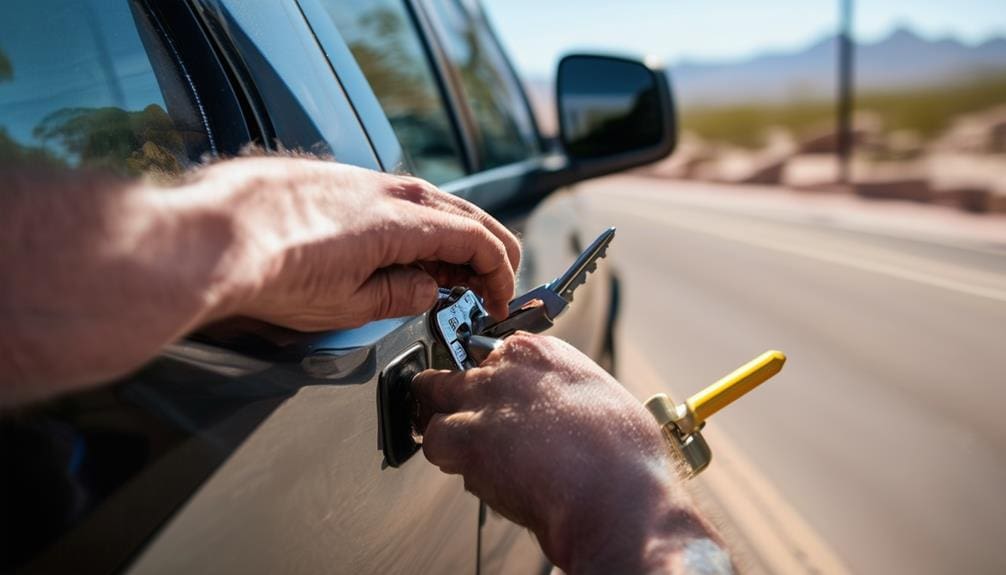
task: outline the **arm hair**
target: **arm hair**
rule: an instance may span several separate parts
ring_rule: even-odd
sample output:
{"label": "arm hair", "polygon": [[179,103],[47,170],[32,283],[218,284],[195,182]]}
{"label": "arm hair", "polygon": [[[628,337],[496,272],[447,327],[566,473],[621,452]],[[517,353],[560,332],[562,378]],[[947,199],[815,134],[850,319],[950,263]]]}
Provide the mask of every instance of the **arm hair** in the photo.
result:
{"label": "arm hair", "polygon": [[194,186],[164,189],[145,182],[128,181],[95,172],[0,167],[0,179],[7,187],[0,202],[0,270],[0,312],[5,326],[0,331],[0,407],[21,403],[92,385],[130,373],[156,354],[160,348],[222,312],[225,269],[233,258],[234,228],[226,210],[217,207]]}

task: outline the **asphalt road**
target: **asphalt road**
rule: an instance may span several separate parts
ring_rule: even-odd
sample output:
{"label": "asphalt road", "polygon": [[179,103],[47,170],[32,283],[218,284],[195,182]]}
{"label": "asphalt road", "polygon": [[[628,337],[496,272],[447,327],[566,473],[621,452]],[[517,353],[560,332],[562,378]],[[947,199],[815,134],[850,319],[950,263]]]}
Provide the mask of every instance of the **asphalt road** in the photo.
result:
{"label": "asphalt road", "polygon": [[680,195],[663,180],[627,177],[586,185],[576,199],[591,225],[620,228],[609,258],[624,283],[620,341],[662,375],[673,395],[681,399],[768,348],[782,349],[790,358],[782,374],[717,416],[710,425],[728,438],[854,573],[1006,573],[1006,248],[968,237],[956,242],[937,217],[927,233],[924,220],[907,226],[895,215],[889,224],[855,205],[832,219],[830,212],[793,206],[759,209],[757,201],[741,203],[695,186]]}

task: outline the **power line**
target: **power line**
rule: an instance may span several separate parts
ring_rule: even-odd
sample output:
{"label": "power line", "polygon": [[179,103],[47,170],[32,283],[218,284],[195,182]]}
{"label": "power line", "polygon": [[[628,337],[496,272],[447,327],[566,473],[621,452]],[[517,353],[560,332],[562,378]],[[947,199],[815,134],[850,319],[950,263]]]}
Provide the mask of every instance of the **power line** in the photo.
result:
{"label": "power line", "polygon": [[854,144],[852,118],[854,104],[853,83],[854,61],[854,46],[852,33],[853,19],[853,0],[839,0],[840,18],[838,41],[838,76],[837,119],[837,154],[839,183],[848,186],[851,182],[851,163]]}

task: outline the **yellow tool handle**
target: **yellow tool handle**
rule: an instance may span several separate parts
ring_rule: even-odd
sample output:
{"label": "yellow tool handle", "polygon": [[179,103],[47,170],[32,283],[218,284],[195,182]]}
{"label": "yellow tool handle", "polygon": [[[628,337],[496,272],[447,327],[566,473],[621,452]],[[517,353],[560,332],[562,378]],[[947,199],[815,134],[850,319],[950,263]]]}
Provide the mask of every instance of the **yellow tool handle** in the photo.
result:
{"label": "yellow tool handle", "polygon": [[694,428],[700,427],[705,420],[773,376],[781,370],[786,358],[782,352],[775,350],[771,350],[766,352],[689,398],[686,402],[688,408],[691,412],[694,420],[693,424]]}

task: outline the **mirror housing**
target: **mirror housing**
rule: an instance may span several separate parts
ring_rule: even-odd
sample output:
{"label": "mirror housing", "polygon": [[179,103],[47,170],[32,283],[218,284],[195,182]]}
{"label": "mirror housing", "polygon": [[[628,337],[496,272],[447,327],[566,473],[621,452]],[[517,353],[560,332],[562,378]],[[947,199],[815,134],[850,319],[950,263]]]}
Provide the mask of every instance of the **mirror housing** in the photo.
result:
{"label": "mirror housing", "polygon": [[652,67],[640,60],[604,55],[573,54],[565,56],[559,63],[556,82],[556,99],[559,123],[559,140],[566,157],[566,165],[553,175],[555,184],[564,185],[654,162],[672,154],[677,142],[676,114],[669,80],[664,70]]}

